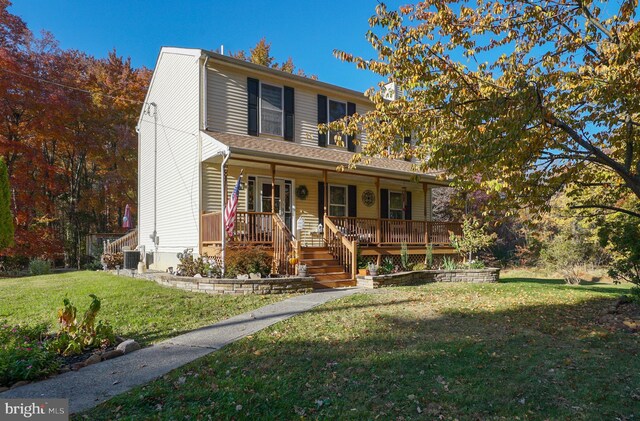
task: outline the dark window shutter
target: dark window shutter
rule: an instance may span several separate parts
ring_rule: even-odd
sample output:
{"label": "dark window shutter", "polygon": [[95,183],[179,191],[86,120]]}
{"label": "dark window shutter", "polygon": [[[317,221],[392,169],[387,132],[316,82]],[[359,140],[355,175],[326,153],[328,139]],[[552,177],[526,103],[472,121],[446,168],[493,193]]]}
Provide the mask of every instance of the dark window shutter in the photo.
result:
{"label": "dark window shutter", "polygon": [[348,216],[351,217],[357,217],[357,189],[356,185],[349,185],[348,188]]}
{"label": "dark window shutter", "polygon": [[385,219],[389,218],[389,193],[388,189],[380,189],[380,218]]}
{"label": "dark window shutter", "polygon": [[[354,136],[347,136],[347,147],[348,151],[355,152]],[[356,104],[354,103],[348,102],[347,105],[347,115],[350,116],[356,113]]]}
{"label": "dark window shutter", "polygon": [[259,80],[252,78],[247,78],[248,107],[248,134],[254,136],[258,136],[258,109],[259,87]]}
{"label": "dark window shutter", "polygon": [[410,191],[406,191],[406,201],[404,213],[405,213],[405,219],[407,220],[411,220],[412,218],[412,195]]}
{"label": "dark window shutter", "polygon": [[[405,136],[404,139],[404,143],[407,144],[411,145],[411,136]],[[406,155],[404,159],[407,161],[410,161],[411,158],[407,156]]]}
{"label": "dark window shutter", "polygon": [[[317,124],[326,124],[328,121],[328,110],[327,97],[323,95],[317,95],[317,109],[318,113]],[[318,132],[318,146],[325,147],[327,144],[327,133],[322,133]]]}
{"label": "dark window shutter", "polygon": [[324,182],[320,181],[318,183],[318,218],[319,224],[323,224],[324,222],[324,212],[325,190],[325,186]]}
{"label": "dark window shutter", "polygon": [[285,86],[284,89],[284,139],[290,141],[294,141],[294,88]]}

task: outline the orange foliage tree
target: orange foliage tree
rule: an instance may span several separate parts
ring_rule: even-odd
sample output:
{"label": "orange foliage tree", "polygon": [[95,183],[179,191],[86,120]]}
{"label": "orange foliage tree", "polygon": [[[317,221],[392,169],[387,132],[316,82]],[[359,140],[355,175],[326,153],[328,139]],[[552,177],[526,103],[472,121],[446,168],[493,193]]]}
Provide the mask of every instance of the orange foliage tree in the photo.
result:
{"label": "orange foliage tree", "polygon": [[152,73],[146,68],[134,68],[129,59],[121,58],[114,50],[105,58],[96,58],[79,51],[60,49],[50,33],[35,38],[20,18],[8,12],[9,0],[0,0],[0,154],[6,162],[11,186],[11,205],[15,228],[15,245],[0,251],[0,255],[29,257],[64,258],[66,264],[79,267],[84,251],[84,236],[90,232],[118,231],[125,204],[136,204],[137,152],[136,120]]}

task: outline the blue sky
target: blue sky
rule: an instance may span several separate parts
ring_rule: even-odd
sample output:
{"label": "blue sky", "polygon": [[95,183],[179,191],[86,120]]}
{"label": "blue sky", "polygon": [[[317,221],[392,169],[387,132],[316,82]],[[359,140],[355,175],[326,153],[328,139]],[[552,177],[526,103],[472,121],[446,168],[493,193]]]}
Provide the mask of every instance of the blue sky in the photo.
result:
{"label": "blue sky", "polygon": [[[20,16],[34,33],[44,29],[52,32],[63,48],[81,50],[101,58],[114,47],[120,55],[130,56],[135,66],[143,65],[153,68],[160,46],[194,47],[215,50],[223,44],[226,51],[248,50],[263,36],[272,43],[272,54],[281,62],[291,55],[295,64],[309,74],[316,74],[320,80],[362,91],[378,83],[379,77],[338,60],[331,54],[334,48],[340,49],[370,58],[375,53],[365,39],[365,33],[369,29],[367,20],[373,14],[377,2],[373,0],[277,1],[259,0],[255,1],[185,0],[109,0],[105,1],[51,0],[14,0],[10,12]],[[395,2],[391,1],[387,4],[392,7]]]}

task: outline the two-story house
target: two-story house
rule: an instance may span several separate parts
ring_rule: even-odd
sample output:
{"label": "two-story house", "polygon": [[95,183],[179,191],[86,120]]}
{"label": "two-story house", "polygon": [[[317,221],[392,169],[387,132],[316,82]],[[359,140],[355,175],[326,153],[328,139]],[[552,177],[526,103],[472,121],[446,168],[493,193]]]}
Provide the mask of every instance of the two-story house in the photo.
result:
{"label": "two-story house", "polygon": [[[177,264],[176,253],[192,247],[195,254],[219,255],[222,248],[252,245],[266,246],[274,255],[274,270],[284,274],[295,271],[288,259],[295,254],[309,265],[309,273],[325,286],[346,285],[354,278],[357,247],[365,259],[378,259],[382,256],[398,256],[403,242],[416,261],[423,258],[426,244],[434,244],[434,253],[451,253],[449,231],[459,232],[459,224],[431,222],[431,188],[445,184],[432,173],[414,174],[411,162],[373,157],[369,163],[339,172],[339,166],[347,167],[351,156],[360,148],[346,135],[337,143],[335,133],[319,134],[318,124],[334,121],[350,114],[367,112],[372,107],[363,93],[258,65],[204,50],[164,47],[160,52],[139,122],[138,244],[144,246],[147,264],[152,268],[163,269]],[[222,211],[242,170],[243,174],[234,235],[224,236]]]}

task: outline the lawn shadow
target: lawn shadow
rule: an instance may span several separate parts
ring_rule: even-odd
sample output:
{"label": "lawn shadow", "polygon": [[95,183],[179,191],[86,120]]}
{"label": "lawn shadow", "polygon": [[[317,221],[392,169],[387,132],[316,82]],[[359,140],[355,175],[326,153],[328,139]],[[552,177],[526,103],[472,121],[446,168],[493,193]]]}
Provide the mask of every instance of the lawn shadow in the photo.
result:
{"label": "lawn shadow", "polygon": [[[334,419],[504,419],[629,419],[640,412],[640,401],[634,398],[640,379],[639,339],[637,335],[606,330],[599,322],[600,313],[616,301],[611,297],[596,298],[576,304],[531,305],[500,311],[433,313],[427,300],[394,300],[382,296],[367,305],[351,305],[340,303],[319,308],[235,344],[186,366],[164,379],[100,406],[90,414],[92,419],[107,419],[118,416],[158,417],[157,402],[162,402],[164,419],[209,414],[215,418]],[[375,313],[364,311],[369,307],[379,308]],[[344,325],[345,320],[358,320],[355,324]]]}
{"label": "lawn shadow", "polygon": [[516,277],[512,278],[508,278],[500,279],[499,283],[530,283],[544,285],[550,285],[557,286],[561,288],[574,288],[578,291],[589,291],[605,293],[622,294],[627,293],[630,287],[621,287],[611,286],[612,284],[599,281],[583,281],[578,285],[568,285],[564,279],[556,278],[537,278]]}

